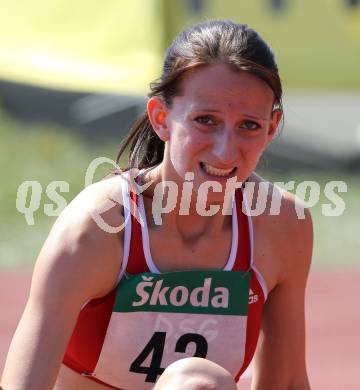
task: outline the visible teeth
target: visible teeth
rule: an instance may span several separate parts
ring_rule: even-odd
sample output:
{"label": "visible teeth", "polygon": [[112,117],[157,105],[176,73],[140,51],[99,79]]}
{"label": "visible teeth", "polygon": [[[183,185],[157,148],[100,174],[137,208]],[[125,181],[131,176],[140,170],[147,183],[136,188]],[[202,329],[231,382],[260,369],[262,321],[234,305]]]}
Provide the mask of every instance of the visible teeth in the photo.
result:
{"label": "visible teeth", "polygon": [[234,169],[235,168],[225,169],[219,169],[212,166],[208,164],[204,163],[202,163],[202,165],[206,173],[216,176],[228,176]]}

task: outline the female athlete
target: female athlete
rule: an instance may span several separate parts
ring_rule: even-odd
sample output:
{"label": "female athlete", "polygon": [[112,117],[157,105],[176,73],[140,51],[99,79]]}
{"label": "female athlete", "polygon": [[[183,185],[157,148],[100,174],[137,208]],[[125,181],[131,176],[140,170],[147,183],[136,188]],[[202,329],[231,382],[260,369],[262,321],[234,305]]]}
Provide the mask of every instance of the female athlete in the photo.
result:
{"label": "female athlete", "polygon": [[5,390],[105,390],[110,388],[128,390],[151,389],[236,389],[236,382],[253,359],[252,390],[309,390],[305,362],[304,294],[312,250],[312,227],[310,214],[305,209],[304,218],[297,218],[294,196],[275,187],[254,172],[260,157],[273,138],[282,117],[282,88],[272,50],[252,28],[229,21],[210,21],[189,27],[175,39],[167,52],[161,78],[152,84],[146,112],[137,122],[120,150],[120,156],[129,149],[129,163],[125,173],[113,175],[84,189],[69,205],[55,223],[39,255],[34,271],[29,299],[10,348],[1,384]]}

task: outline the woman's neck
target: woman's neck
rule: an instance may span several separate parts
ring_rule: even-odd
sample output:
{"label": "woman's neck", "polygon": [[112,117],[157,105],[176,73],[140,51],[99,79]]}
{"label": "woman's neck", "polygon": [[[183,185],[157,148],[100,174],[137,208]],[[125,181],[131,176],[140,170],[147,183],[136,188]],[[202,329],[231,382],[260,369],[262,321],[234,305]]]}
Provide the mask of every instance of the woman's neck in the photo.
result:
{"label": "woman's neck", "polygon": [[[162,185],[163,181],[168,181],[160,165],[150,169],[143,170],[138,177],[138,182],[141,186],[147,183],[151,183],[147,189],[143,192],[143,196],[146,215],[149,228],[160,228],[180,235],[185,241],[195,241],[203,235],[211,235],[224,230],[231,228],[231,204],[221,205],[223,207],[217,207],[218,211],[212,215],[205,215],[197,210],[197,193],[193,191],[185,200],[182,196],[182,191],[172,191]],[[207,203],[206,210],[211,205]],[[179,183],[174,182],[174,185],[179,185]],[[228,211],[224,214],[224,208]]]}

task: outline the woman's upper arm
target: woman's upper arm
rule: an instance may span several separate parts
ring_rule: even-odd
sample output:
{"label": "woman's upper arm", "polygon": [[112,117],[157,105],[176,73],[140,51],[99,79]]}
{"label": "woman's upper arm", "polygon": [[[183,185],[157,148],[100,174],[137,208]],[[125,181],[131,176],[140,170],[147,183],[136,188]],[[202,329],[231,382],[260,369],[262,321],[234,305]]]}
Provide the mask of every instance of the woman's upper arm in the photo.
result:
{"label": "woman's upper arm", "polygon": [[[39,255],[34,269],[29,298],[10,347],[1,383],[5,390],[33,390],[51,389],[54,385],[65,350],[81,308],[89,299],[105,295],[113,287],[119,271],[122,246],[118,235],[105,232],[93,220],[91,210],[93,206],[86,201],[92,189],[81,194],[72,202],[55,223]],[[107,212],[106,219],[113,221],[117,219],[121,224],[122,216],[120,212],[115,209]]]}
{"label": "woman's upper arm", "polygon": [[309,386],[305,363],[305,325],[304,300],[306,283],[311,261],[313,237],[312,223],[310,213],[306,210],[304,220],[290,215],[281,234],[281,239],[276,241],[279,248],[277,252],[280,260],[276,262],[282,268],[280,274],[281,276],[277,285],[270,293],[264,307],[260,336],[255,359],[252,389],[259,390],[266,389],[273,390],[309,390]]}

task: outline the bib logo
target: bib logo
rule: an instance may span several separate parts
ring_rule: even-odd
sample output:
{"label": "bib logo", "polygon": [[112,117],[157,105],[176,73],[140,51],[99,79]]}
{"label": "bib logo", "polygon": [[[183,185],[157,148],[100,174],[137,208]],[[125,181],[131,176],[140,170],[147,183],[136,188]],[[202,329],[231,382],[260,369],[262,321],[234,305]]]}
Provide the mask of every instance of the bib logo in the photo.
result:
{"label": "bib logo", "polygon": [[132,306],[142,306],[146,304],[152,305],[159,305],[163,306],[170,305],[179,307],[188,304],[194,307],[209,307],[209,305],[215,308],[228,308],[229,302],[229,290],[224,287],[220,287],[212,288],[212,278],[205,278],[203,285],[195,288],[190,291],[186,286],[163,286],[164,279],[158,280],[155,284],[152,277],[143,276],[143,281],[137,284],[136,288],[136,292],[140,299],[132,302]]}
{"label": "bib logo", "polygon": [[258,296],[259,295],[255,294],[254,293],[250,288],[249,297],[249,302],[247,303],[251,304],[256,303],[258,300]]}

